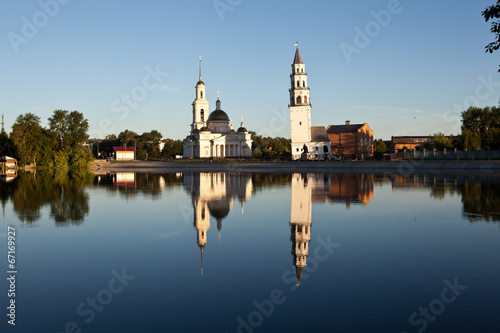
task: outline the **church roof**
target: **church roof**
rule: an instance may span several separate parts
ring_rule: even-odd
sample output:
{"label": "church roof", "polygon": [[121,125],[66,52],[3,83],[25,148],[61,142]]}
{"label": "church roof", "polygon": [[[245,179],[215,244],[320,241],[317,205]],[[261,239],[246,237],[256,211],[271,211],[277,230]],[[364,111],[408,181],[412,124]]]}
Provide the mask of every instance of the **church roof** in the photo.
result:
{"label": "church roof", "polygon": [[294,60],[294,64],[303,64],[303,63],[300,52],[298,47],[297,47]]}
{"label": "church roof", "polygon": [[210,115],[207,121],[229,121],[229,118],[227,114],[222,110],[214,110]]}
{"label": "church roof", "polygon": [[312,126],[311,129],[311,142],[326,142],[330,141],[330,140],[327,135],[327,133],[324,126]]}
{"label": "church roof", "polygon": [[349,125],[332,125],[328,126],[327,131],[328,134],[351,133],[357,133],[359,129],[365,125],[366,124],[351,124]]}

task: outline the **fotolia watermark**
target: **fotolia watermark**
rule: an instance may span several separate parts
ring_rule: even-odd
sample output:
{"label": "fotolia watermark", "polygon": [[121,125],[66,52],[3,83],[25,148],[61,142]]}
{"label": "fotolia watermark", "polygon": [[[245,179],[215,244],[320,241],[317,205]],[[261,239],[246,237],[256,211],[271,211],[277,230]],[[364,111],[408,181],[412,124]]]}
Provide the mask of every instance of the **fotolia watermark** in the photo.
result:
{"label": "fotolia watermark", "polygon": [[352,62],[352,56],[355,54],[359,55],[363,49],[369,46],[372,40],[382,33],[383,28],[387,28],[392,21],[393,17],[401,13],[404,8],[399,0],[389,0],[387,4],[387,8],[379,11],[372,10],[370,13],[373,18],[374,19],[366,23],[363,29],[358,26],[354,27],[355,36],[354,35],[352,44],[345,42],[340,43],[340,48],[348,64]]}
{"label": "fotolia watermark", "polygon": [[213,1],[213,6],[218,16],[221,21],[224,21],[224,13],[229,12],[227,11],[232,12],[236,7],[243,3],[244,0],[217,0]]}
{"label": "fotolia watermark", "polygon": [[[123,94],[118,98],[114,99],[111,104],[110,108],[112,112],[118,114],[119,119],[123,120],[127,118],[131,110],[139,107],[139,103],[143,102],[151,91],[158,89],[165,78],[169,76],[169,73],[161,71],[160,66],[156,65],[155,69],[148,65],[145,69],[147,73],[143,78],[141,84],[133,87],[128,94]],[[105,133],[113,133],[115,129],[115,125],[112,119],[106,116],[105,118],[101,119],[98,125],[99,129],[90,131],[90,138],[103,138]]]}
{"label": "fotolia watermark", "polygon": [[[428,323],[434,322],[438,316],[442,314],[445,310],[447,305],[449,305],[456,301],[457,297],[460,296],[462,291],[466,290],[468,286],[459,284],[456,276],[452,283],[447,279],[443,281],[446,287],[441,292],[439,297],[431,301],[427,307],[420,307],[417,312],[413,312],[409,317],[409,324],[413,327],[418,327],[417,332],[420,333],[424,332],[428,327]],[[410,333],[407,331],[403,331],[400,333]]]}
{"label": "fotolia watermark", "polygon": [[28,44],[30,40],[36,37],[40,29],[47,25],[51,18],[53,18],[60,12],[60,5],[67,5],[71,0],[41,0],[37,2],[41,9],[41,10],[34,13],[30,19],[24,16],[20,19],[22,20],[21,35],[13,32],[8,33],[7,35],[13,50],[17,55],[20,51],[19,47],[24,44]]}
{"label": "fotolia watermark", "polygon": [[[120,294],[128,286],[130,281],[133,281],[136,277],[127,274],[124,267],[120,273],[114,269],[110,272],[113,276],[108,282],[105,288],[102,289],[97,292],[95,297],[87,297],[84,302],[78,304],[75,311],[78,316],[82,318],[87,325],[93,321],[98,313],[102,312],[106,306],[110,305],[116,295]],[[82,332],[80,325],[75,321],[69,321],[65,324],[63,332],[69,332],[78,333]]]}
{"label": "fotolia watermark", "polygon": [[[293,292],[299,289],[297,283],[295,275],[294,277],[295,270],[291,268],[285,271],[282,275],[282,282],[290,287],[283,290],[278,288],[271,291],[268,299],[260,301],[255,300],[251,303],[255,309],[245,316],[238,316],[236,319],[237,322],[236,333],[252,333],[258,328],[264,324],[266,318],[270,318],[274,313],[276,307],[285,303],[287,299],[286,292]],[[307,259],[308,264],[304,269],[301,279],[306,281],[309,276],[317,270],[320,262],[324,262],[329,259],[336,249],[342,245],[331,242],[331,236],[328,236],[325,240],[320,237],[316,238],[318,243],[313,252],[313,256]]]}

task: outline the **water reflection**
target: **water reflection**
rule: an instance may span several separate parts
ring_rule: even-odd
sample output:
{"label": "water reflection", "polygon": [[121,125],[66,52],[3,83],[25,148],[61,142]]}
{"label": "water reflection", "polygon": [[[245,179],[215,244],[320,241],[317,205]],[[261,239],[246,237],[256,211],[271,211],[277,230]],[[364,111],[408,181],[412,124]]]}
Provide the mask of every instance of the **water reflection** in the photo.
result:
{"label": "water reflection", "polygon": [[226,218],[233,206],[234,199],[238,199],[243,213],[245,202],[251,197],[253,189],[251,175],[247,174],[207,173],[189,173],[184,176],[184,188],[191,194],[193,210],[193,224],[197,232],[197,243],[200,249],[201,255],[201,273],[203,276],[203,255],[204,249],[207,243],[207,232],[210,227],[210,215],[217,221],[218,238],[221,239],[222,220]]}
{"label": "water reflection", "polygon": [[2,183],[1,198],[4,209],[6,204],[10,199],[14,211],[20,221],[30,223],[38,221],[41,217],[41,209],[44,207],[50,207],[50,217],[56,222],[57,226],[76,225],[83,223],[85,218],[89,212],[89,195],[84,187],[91,184],[94,176],[91,174],[78,174],[58,173],[54,175],[50,173],[42,172],[37,173],[21,173],[17,178],[10,182]]}
{"label": "water reflection", "polygon": [[217,222],[217,230],[222,230],[222,222],[232,208],[235,198],[243,210],[246,201],[252,196],[267,188],[292,187],[292,208],[295,196],[310,197],[311,204],[344,204],[348,209],[353,205],[369,205],[375,194],[375,187],[390,185],[394,191],[428,191],[432,198],[438,200],[457,195],[461,197],[463,218],[470,222],[500,222],[500,177],[493,175],[478,176],[413,174],[414,175],[386,174],[275,174],[225,173],[116,173],[93,176],[89,174],[53,174],[44,172],[32,173],[21,172],[17,175],[3,175],[1,179],[0,198],[3,209],[10,200],[20,221],[32,223],[41,219],[40,210],[44,207],[50,207],[50,217],[60,225],[83,223],[89,212],[89,187],[118,194],[128,200],[141,195],[154,199],[159,199],[164,191],[168,191],[177,186],[182,187],[191,194],[193,208],[200,218],[195,220],[195,227],[201,230],[210,228],[209,221],[204,221],[211,215]]}

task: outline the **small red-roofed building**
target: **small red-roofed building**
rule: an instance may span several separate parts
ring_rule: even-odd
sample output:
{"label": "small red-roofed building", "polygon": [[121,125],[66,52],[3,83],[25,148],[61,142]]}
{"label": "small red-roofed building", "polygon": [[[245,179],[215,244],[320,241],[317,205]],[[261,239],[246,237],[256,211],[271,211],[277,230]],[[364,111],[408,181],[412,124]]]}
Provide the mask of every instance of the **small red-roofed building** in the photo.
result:
{"label": "small red-roofed building", "polygon": [[115,160],[135,160],[135,147],[129,147],[115,146],[117,147],[113,147]]}

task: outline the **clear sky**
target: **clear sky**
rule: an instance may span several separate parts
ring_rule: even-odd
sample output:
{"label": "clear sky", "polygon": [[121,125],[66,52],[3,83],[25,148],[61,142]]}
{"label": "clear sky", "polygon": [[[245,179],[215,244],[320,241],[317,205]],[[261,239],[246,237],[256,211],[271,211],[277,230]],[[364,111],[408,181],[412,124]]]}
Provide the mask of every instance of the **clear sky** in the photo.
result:
{"label": "clear sky", "polygon": [[291,66],[297,40],[309,75],[313,125],[343,124],[347,119],[354,123],[369,123],[376,138],[390,139],[391,135],[427,135],[439,131],[456,134],[460,131],[459,115],[470,105],[485,106],[498,105],[500,94],[499,53],[486,54],[483,47],[493,40],[489,23],[484,22],[480,12],[497,1],[490,0],[400,0],[303,1],[243,0],[144,0],[140,1],[50,0],[2,0],[0,6],[0,62],[2,67],[0,85],[0,112],[4,113],[7,132],[19,114],[33,112],[42,118],[44,127],[55,109],[78,110],[89,120],[91,137],[102,137],[128,129],[141,133],[155,129],[167,137],[182,139],[188,134],[192,120],[192,106],[198,74],[198,56],[203,56],[203,77],[212,111],[219,91],[223,107],[237,129],[243,116],[246,128],[265,135],[290,137],[288,109]]}

